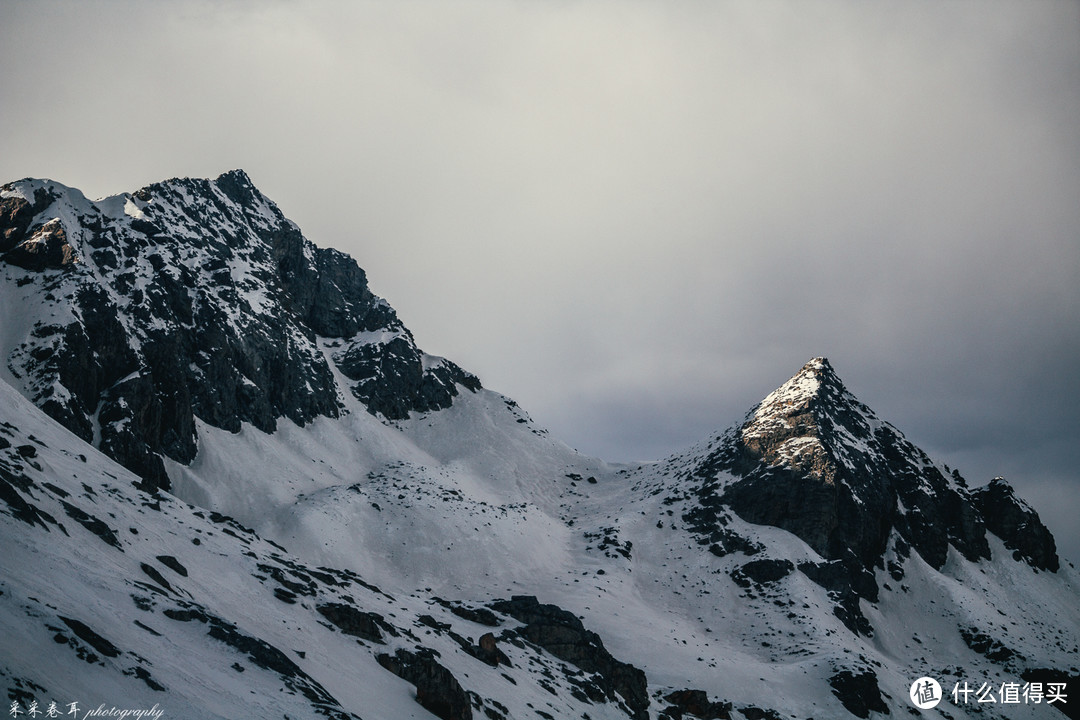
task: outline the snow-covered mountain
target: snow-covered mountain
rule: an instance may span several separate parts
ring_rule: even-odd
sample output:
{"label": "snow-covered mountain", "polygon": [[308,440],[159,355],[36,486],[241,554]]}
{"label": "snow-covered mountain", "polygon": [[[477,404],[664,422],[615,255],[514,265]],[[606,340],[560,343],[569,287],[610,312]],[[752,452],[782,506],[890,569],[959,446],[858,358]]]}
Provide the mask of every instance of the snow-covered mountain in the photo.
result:
{"label": "snow-covered mountain", "polygon": [[[520,407],[450,361],[425,354],[388,304],[370,292],[364,272],[346,254],[316,247],[238,170],[212,180],[172,180],[95,202],[54,181],[24,180],[0,188],[0,357],[0,509],[5,557],[0,584],[0,672],[14,706],[159,708],[165,717],[717,718],[866,717],[912,712],[934,717],[1055,717],[1080,705],[1054,700],[1080,672],[1080,581],[1033,510],[1000,478],[973,490],[959,473],[937,464],[853,396],[823,357],[812,360],[732,428],[660,463],[617,465],[580,455],[539,428]],[[914,680],[937,679],[946,698],[934,709],[918,711],[907,695]]]}

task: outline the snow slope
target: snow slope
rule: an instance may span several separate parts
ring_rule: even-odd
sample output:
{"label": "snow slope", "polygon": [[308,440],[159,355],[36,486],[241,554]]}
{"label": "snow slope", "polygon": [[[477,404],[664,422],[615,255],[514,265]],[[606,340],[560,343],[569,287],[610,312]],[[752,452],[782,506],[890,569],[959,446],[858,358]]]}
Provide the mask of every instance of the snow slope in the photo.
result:
{"label": "snow slope", "polygon": [[[0,652],[0,671],[11,700],[25,709],[35,699],[43,712],[48,704],[148,709],[158,705],[167,717],[234,718],[307,717],[421,718],[432,716],[415,700],[416,688],[383,667],[376,657],[425,649],[452,671],[468,691],[467,704],[490,717],[529,717],[538,709],[557,717],[627,717],[616,702],[578,700],[572,690],[589,682],[581,670],[513,636],[514,619],[492,613],[496,626],[483,625],[452,612],[458,605],[426,593],[387,593],[352,572],[310,565],[230,519],[184,503],[165,493],[152,494],[135,488],[136,477],[46,417],[6,384],[0,384],[0,408],[5,419],[0,429],[0,481],[4,566],[0,589],[0,623],[5,641]],[[506,661],[494,667],[474,656],[480,635],[495,630]],[[319,610],[343,606],[358,619],[349,633]]]}

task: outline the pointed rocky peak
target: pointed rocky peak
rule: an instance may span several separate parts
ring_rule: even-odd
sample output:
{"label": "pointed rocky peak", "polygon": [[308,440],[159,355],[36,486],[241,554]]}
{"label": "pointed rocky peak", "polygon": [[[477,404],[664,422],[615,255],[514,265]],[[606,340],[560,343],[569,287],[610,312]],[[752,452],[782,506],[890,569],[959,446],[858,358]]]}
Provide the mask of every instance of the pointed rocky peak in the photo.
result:
{"label": "pointed rocky peak", "polygon": [[220,174],[213,182],[221,187],[228,185],[234,187],[243,188],[253,192],[261,194],[255,187],[251,180],[249,175],[242,169],[238,168]]}
{"label": "pointed rocky peak", "polygon": [[246,172],[241,169],[236,169],[222,174],[215,179],[212,184],[234,202],[243,207],[262,206],[276,210],[276,206],[255,186]]}
{"label": "pointed rocky peak", "polygon": [[846,392],[845,388],[826,357],[816,357],[808,362],[790,379],[766,397],[757,408],[754,415],[764,415],[774,412],[779,412],[788,407],[804,407],[821,398]]}
{"label": "pointed rocky peak", "polygon": [[767,396],[748,416],[738,433],[739,442],[769,465],[784,465],[808,472],[829,483],[834,482],[840,465],[850,465],[858,460],[855,456],[870,438],[875,428],[882,425],[870,409],[858,401],[846,388],[827,359],[818,357],[808,362],[789,380]]}
{"label": "pointed rocky peak", "polygon": [[[846,562],[857,580],[857,568],[881,567],[891,534],[895,532],[933,567],[943,567],[950,545],[971,561],[990,557],[983,520],[961,478],[951,476],[847,390],[828,360],[816,357],[748,413],[743,423],[725,432],[714,451],[697,461],[689,477],[701,483],[695,490],[702,508],[728,508],[747,522],[782,528],[795,534],[827,560]],[[703,521],[692,525],[695,531],[711,538],[712,529]]]}

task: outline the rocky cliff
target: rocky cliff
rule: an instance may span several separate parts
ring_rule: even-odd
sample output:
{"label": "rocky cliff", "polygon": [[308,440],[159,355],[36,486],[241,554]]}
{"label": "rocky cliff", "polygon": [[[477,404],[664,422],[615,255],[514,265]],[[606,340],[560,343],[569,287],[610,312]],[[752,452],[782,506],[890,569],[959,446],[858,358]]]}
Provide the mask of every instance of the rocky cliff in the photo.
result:
{"label": "rocky cliff", "polygon": [[92,203],[74,189],[50,181],[24,180],[0,188],[0,269],[17,297],[27,298],[26,335],[3,352],[10,377],[48,414],[140,475],[148,487],[168,487],[162,455],[187,464],[198,451],[195,418],[234,432],[245,422],[269,433],[283,417],[301,426],[318,416],[336,417],[343,408],[331,363],[351,382],[349,388],[372,412],[388,419],[403,419],[411,412],[447,407],[462,388],[479,389],[479,381],[452,363],[423,354],[392,308],[369,290],[365,273],[353,259],[335,250],[317,248],[238,170],[211,180],[175,179]]}

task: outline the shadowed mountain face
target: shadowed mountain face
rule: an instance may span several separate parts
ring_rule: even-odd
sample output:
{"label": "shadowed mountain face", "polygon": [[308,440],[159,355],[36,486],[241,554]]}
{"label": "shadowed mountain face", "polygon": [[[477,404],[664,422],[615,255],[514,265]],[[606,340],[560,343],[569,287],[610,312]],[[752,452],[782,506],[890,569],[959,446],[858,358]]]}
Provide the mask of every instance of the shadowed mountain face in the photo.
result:
{"label": "shadowed mountain face", "polygon": [[[169,487],[160,454],[186,464],[196,456],[195,418],[234,432],[245,422],[270,433],[282,417],[302,425],[319,416],[336,417],[343,408],[331,363],[350,380],[349,389],[373,412],[395,420],[413,411],[447,407],[461,386],[476,390],[480,382],[451,363],[423,355],[388,303],[370,293],[364,271],[351,258],[335,250],[317,248],[238,170],[211,180],[178,179],[154,184],[132,193],[90,202],[79,192],[53,182],[28,180],[5,185],[0,200],[0,261],[25,270],[15,281],[34,305],[22,320],[29,332],[7,356],[7,370],[35,403],[71,430],[142,476],[148,487]],[[319,338],[334,340],[325,350]]]}
{"label": "shadowed mountain face", "polygon": [[[350,256],[313,245],[239,170],[211,180],[175,179],[95,202],[53,181],[23,180],[0,187],[0,545],[9,551],[0,585],[0,683],[23,709],[44,694],[163,704],[169,715],[199,717],[292,717],[683,718],[838,717],[904,713],[911,680],[929,674],[950,682],[1071,681],[1080,640],[1080,583],[1035,512],[999,477],[980,489],[930,458],[850,393],[825,358],[814,358],[731,428],[663,462],[620,466],[582,456],[549,436],[519,407],[446,359],[426,355]],[[1003,717],[1053,717],[1057,709],[997,706]],[[983,717],[983,709],[952,704],[947,717]]]}
{"label": "shadowed mountain face", "polygon": [[1003,478],[997,477],[987,485],[977,489],[971,494],[976,506],[983,517],[987,528],[1005,542],[1005,546],[1013,551],[1013,559],[1026,561],[1034,567],[1056,572],[1060,565],[1053,536],[1040,520],[1036,512],[1025,502],[1016,496],[1013,490]]}

